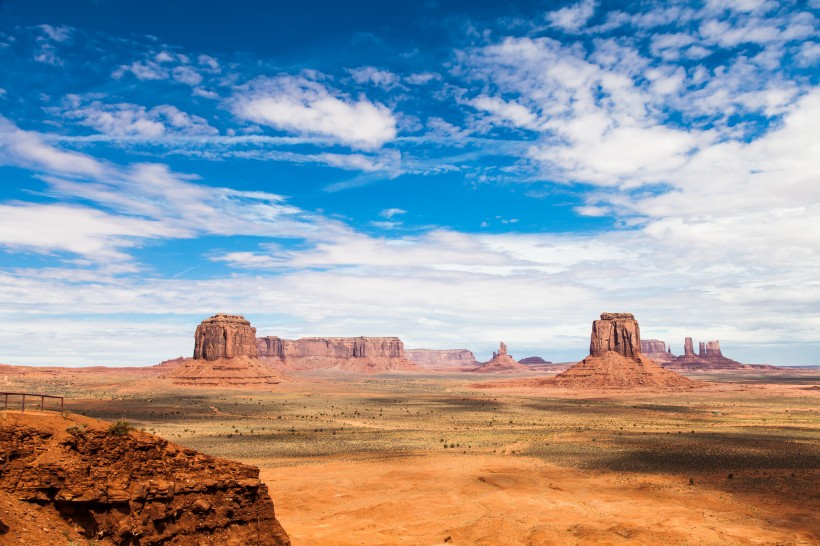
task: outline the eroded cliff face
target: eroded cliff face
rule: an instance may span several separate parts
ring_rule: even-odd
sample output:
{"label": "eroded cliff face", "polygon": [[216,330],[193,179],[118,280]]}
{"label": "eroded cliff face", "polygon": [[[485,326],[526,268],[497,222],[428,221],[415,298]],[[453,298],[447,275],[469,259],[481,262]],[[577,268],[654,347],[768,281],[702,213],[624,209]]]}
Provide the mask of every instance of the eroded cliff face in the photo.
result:
{"label": "eroded cliff face", "polygon": [[635,358],[641,354],[640,329],[637,322],[631,313],[602,313],[600,320],[593,321],[590,346],[590,356],[600,356],[611,351],[628,358]]}
{"label": "eroded cliff face", "polygon": [[693,388],[697,383],[674,372],[665,369],[642,354],[639,325],[631,313],[602,313],[600,320],[593,321],[589,356],[555,377],[553,381],[561,387],[574,388],[661,389]]}
{"label": "eroded cliff face", "polygon": [[647,340],[641,340],[641,351],[643,354],[652,353],[666,353],[667,351],[666,343],[664,341],[655,339],[651,339]]}
{"label": "eroded cliff face", "polygon": [[256,331],[246,319],[239,315],[217,314],[200,322],[196,329],[193,359],[182,359],[174,366],[168,366],[166,377],[171,378],[175,384],[199,387],[255,386],[264,386],[278,383],[283,379],[282,374],[257,358],[258,351],[255,335]]}
{"label": "eroded cliff face", "polygon": [[[274,506],[265,484],[260,481],[258,468],[196,452],[147,433],[131,431],[121,436],[110,434],[107,423],[79,416],[63,419],[58,416],[9,415],[0,424],[0,489],[21,501],[52,507],[73,534],[78,527],[88,540],[109,540],[116,544],[152,545],[237,544],[282,546],[290,544],[289,538],[275,517]],[[19,529],[8,529],[6,533],[16,533]]]}
{"label": "eroded cliff face", "polygon": [[406,349],[406,357],[421,367],[430,368],[446,368],[473,367],[478,363],[472,351],[465,349],[432,350],[428,349]]}
{"label": "eroded cliff face", "polygon": [[403,341],[396,337],[382,337],[326,338],[314,337],[291,340],[280,338],[276,336],[269,336],[256,339],[257,348],[259,356],[276,364],[280,364],[287,368],[304,370],[334,368],[352,371],[371,371],[412,370],[417,369],[416,365],[406,358]]}
{"label": "eroded cliff face", "polygon": [[243,316],[224,314],[220,313],[202,321],[195,331],[195,344],[193,358],[209,361],[240,356],[257,357],[256,331]]}

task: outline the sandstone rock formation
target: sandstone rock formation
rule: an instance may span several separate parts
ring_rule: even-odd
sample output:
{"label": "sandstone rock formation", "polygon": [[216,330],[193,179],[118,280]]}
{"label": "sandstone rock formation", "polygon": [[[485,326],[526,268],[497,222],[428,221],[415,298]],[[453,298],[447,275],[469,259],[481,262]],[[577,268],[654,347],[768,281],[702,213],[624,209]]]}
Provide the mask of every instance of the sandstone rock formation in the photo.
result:
{"label": "sandstone rock formation", "polygon": [[666,353],[667,351],[666,343],[664,341],[655,339],[641,340],[641,351],[643,354],[652,353]]}
{"label": "sandstone rock formation", "polygon": [[471,368],[479,364],[471,350],[463,349],[452,349],[442,350],[420,349],[406,349],[406,357],[422,368],[439,369],[455,369],[467,367]]}
{"label": "sandstone rock formation", "polygon": [[530,372],[531,370],[528,366],[520,364],[508,354],[506,345],[502,340],[498,351],[493,353],[492,359],[483,363],[472,371],[478,373],[511,373]]}
{"label": "sandstone rock formation", "polygon": [[775,367],[763,365],[747,365],[728,358],[722,354],[719,339],[706,342],[699,342],[698,354],[694,354],[692,338],[687,337],[685,343],[685,354],[660,363],[666,368],[681,371],[710,371],[733,370],[765,370],[776,369]]}
{"label": "sandstone rock formation", "polygon": [[259,386],[279,383],[282,379],[282,374],[256,357],[258,353],[255,335],[256,331],[245,318],[237,315],[217,314],[203,321],[195,331],[194,359],[183,359],[174,365],[166,367],[171,369],[166,375],[176,384],[195,386]]}
{"label": "sandstone rock formation", "polygon": [[658,363],[662,363],[674,359],[674,356],[671,352],[671,348],[663,341],[655,339],[651,339],[647,340],[641,340],[641,351],[643,355]]}
{"label": "sandstone rock formation", "polygon": [[419,369],[415,363],[406,358],[403,341],[396,337],[321,338],[315,337],[293,340],[283,339],[276,336],[268,336],[256,339],[258,353],[263,360],[273,365],[295,370],[336,369],[340,370],[364,372],[398,371],[403,370],[410,371]]}
{"label": "sandstone rock formation", "polygon": [[519,363],[526,365],[534,365],[547,364],[551,364],[551,362],[546,360],[541,357],[537,356],[530,356],[532,357],[527,357],[520,360],[519,359]]}
{"label": "sandstone rock formation", "polygon": [[684,347],[684,356],[694,356],[695,354],[694,352],[693,341],[691,337],[687,337],[685,338]]}
{"label": "sandstone rock formation", "polygon": [[219,313],[205,320],[197,328],[195,334],[195,344],[193,358],[212,361],[224,358],[232,358],[236,356],[257,357],[256,331],[243,316]]}
{"label": "sandstone rock formation", "polygon": [[661,367],[641,353],[640,331],[639,326],[633,315],[628,313],[601,313],[601,319],[593,322],[590,346],[590,355],[582,361],[556,376],[553,381],[559,386],[570,388],[648,388],[653,389],[686,388],[694,386],[696,382]]}
{"label": "sandstone rock formation", "polygon": [[[120,436],[110,434],[107,423],[84,417],[9,415],[5,421],[0,421],[0,489],[20,501],[34,504],[65,521],[64,537],[68,537],[78,529],[90,540],[139,545],[236,544],[283,546],[291,543],[275,516],[274,507],[265,484],[260,481],[258,468],[206,455],[176,445],[148,433],[132,431]],[[9,528],[8,533],[19,535],[24,530]]]}

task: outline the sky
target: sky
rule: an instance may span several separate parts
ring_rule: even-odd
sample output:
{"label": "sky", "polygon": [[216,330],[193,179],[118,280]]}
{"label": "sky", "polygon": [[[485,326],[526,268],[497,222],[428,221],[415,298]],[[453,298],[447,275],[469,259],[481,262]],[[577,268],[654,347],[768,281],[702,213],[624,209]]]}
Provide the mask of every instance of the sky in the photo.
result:
{"label": "sky", "polygon": [[684,337],[720,341],[724,354],[746,363],[820,364],[820,1],[718,0],[696,1],[453,1],[249,2],[84,0],[0,0],[0,363],[35,365],[149,365],[192,352],[194,328],[217,311],[245,315],[263,336],[400,336],[408,348],[468,348],[485,360],[502,339],[516,358],[538,355],[558,363],[586,356],[591,322],[602,312],[634,312],[645,338],[663,339],[682,354]]}

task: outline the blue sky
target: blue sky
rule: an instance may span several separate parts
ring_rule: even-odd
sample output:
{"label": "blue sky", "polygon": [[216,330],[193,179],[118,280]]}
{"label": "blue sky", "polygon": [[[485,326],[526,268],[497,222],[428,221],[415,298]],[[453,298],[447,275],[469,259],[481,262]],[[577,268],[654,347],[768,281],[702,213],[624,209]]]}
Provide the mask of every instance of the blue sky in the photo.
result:
{"label": "blue sky", "polygon": [[302,2],[292,7],[260,2],[162,2],[5,0],[0,9],[0,361],[17,364],[146,365],[191,352],[193,330],[200,320],[218,311],[244,314],[263,335],[399,335],[409,347],[470,348],[484,359],[502,338],[517,358],[537,354],[554,361],[578,359],[586,354],[590,322],[602,311],[633,311],[645,337],[665,339],[680,353],[684,336],[721,340],[725,354],[747,362],[813,364],[820,348],[820,81],[817,1],[714,0],[701,2]]}

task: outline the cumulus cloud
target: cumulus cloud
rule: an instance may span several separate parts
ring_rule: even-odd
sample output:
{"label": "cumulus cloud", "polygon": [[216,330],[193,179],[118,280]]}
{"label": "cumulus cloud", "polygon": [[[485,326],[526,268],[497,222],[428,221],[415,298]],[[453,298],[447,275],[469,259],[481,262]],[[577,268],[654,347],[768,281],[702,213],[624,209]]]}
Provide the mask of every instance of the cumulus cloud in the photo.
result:
{"label": "cumulus cloud", "polygon": [[594,14],[597,4],[597,0],[581,0],[580,2],[557,10],[549,12],[546,16],[547,20],[554,26],[569,32],[578,32]]}
{"label": "cumulus cloud", "polygon": [[331,90],[320,82],[303,77],[282,76],[275,78],[260,78],[238,92],[233,101],[233,113],[240,118],[271,127],[275,129],[302,135],[311,135],[327,138],[355,148],[368,149],[378,148],[397,137],[396,119],[388,108],[378,103],[374,103],[363,97],[355,99]]}
{"label": "cumulus cloud", "polygon": [[82,125],[92,128],[104,134],[119,137],[131,137],[156,138],[168,135],[211,135],[218,134],[218,130],[208,124],[204,118],[186,113],[171,105],[161,105],[148,109],[144,106],[127,103],[106,104],[99,100],[89,100],[76,95],[68,95],[59,111],[64,118],[77,121]]}

